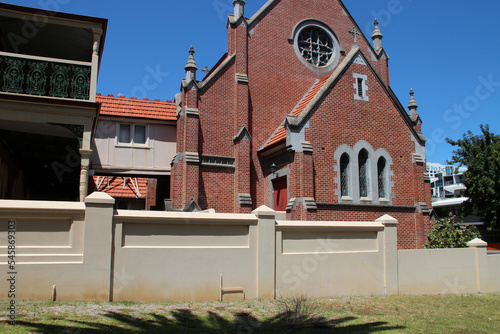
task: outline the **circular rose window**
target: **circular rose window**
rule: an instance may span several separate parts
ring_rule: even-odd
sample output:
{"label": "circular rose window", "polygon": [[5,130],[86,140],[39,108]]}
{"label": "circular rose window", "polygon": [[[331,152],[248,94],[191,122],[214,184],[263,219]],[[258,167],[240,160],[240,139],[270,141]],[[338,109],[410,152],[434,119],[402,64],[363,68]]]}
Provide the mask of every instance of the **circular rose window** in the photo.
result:
{"label": "circular rose window", "polygon": [[332,57],[334,50],[333,43],[331,37],[324,31],[315,27],[307,27],[301,31],[298,37],[298,47],[302,56],[305,60],[313,65],[318,67],[327,65]]}
{"label": "circular rose window", "polygon": [[337,65],[339,58],[340,49],[338,41],[330,30],[324,24],[314,21],[309,21],[307,22],[303,22],[296,27],[294,33],[294,49],[301,62],[309,68],[316,71],[325,72],[329,71]]}

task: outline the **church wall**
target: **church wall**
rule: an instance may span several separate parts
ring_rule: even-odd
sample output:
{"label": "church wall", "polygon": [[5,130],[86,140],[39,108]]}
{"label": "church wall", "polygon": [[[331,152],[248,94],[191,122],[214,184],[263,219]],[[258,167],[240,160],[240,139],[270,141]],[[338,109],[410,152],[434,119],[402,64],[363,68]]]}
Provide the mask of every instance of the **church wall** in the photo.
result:
{"label": "church wall", "polygon": [[[258,183],[255,192],[257,206],[261,204],[270,205],[268,198],[269,180],[265,179],[265,175],[256,151],[262,147],[272,134],[282,123],[286,115],[292,111],[300,100],[305,96],[318,79],[326,74],[310,70],[301,63],[294,50],[293,42],[287,40],[292,37],[295,26],[304,19],[313,18],[323,22],[333,29],[339,40],[341,50],[349,52],[353,43],[353,37],[349,32],[355,25],[345,13],[341,5],[335,1],[325,2],[320,1],[312,3],[296,2],[292,5],[287,1],[283,1],[278,4],[255,25],[249,27],[248,57],[250,97],[252,114],[253,158],[256,173],[252,181]],[[366,53],[371,48],[364,38],[358,37],[358,43],[362,51]],[[339,64],[346,57],[341,54]],[[367,53],[367,58],[371,60],[373,55]]]}
{"label": "church wall", "polygon": [[[410,207],[402,212],[396,207],[385,209],[371,207],[367,204],[380,204],[376,201],[366,202],[355,208],[347,206],[334,211],[318,207],[317,220],[368,220],[375,219],[385,212],[398,219],[398,246],[402,249],[419,247],[423,244],[428,227],[422,214],[418,213],[414,207],[417,202],[424,202],[426,199],[424,195],[423,168],[412,161],[412,155],[415,151],[415,144],[411,139],[412,133],[397,110],[367,66],[353,63],[313,115],[309,121],[309,128],[305,130],[306,138],[313,146],[315,181],[315,198],[317,203],[339,203],[338,162],[334,158],[335,151],[343,144],[352,148],[361,141],[368,143],[374,151],[385,149],[392,159],[390,183],[392,205]],[[369,101],[359,101],[354,99],[355,94],[353,72],[367,75],[368,94]],[[372,161],[371,167],[376,169],[376,161]],[[356,156],[351,156],[351,161],[358,159],[356,150]],[[372,178],[370,182],[378,182]]]}
{"label": "church wall", "polygon": [[[262,156],[258,152],[312,88],[317,81],[335,69],[325,72],[312,70],[303,64],[296,53],[292,40],[294,29],[303,19],[315,19],[332,29],[340,45],[339,65],[352,48],[354,37],[350,32],[356,26],[338,1],[319,1],[311,2],[283,0],[270,7],[269,11],[248,27],[248,52],[241,38],[245,29],[229,25],[229,54],[235,53],[235,61],[200,91],[196,102],[199,109],[200,130],[197,151],[201,155],[210,155],[236,158],[235,169],[231,171],[201,166],[198,177],[199,183],[199,204],[203,209],[213,208],[218,212],[243,212],[235,199],[242,185],[242,174],[250,175],[250,191],[253,209],[262,205],[273,207],[272,174],[268,164],[269,156]],[[281,162],[276,169],[285,170],[288,183],[288,198],[313,198],[318,205],[317,211],[298,206],[288,219],[314,220],[371,220],[379,218],[382,213],[396,213],[401,223],[399,230],[401,248],[418,248],[429,219],[417,213],[416,203],[426,201],[423,195],[423,170],[412,161],[415,150],[415,140],[409,126],[368,66],[354,63],[348,68],[309,120],[305,132],[305,140],[312,144],[312,156],[296,150],[290,162]],[[332,208],[321,204],[339,204],[335,152],[343,144],[351,148],[363,141],[376,153],[380,148],[389,155],[390,183],[388,187],[393,194],[387,203],[371,202],[372,206],[362,205],[358,195],[357,207]],[[237,150],[233,139],[240,130],[248,111],[249,118],[247,126],[251,136],[251,161],[249,170],[243,162],[243,154]],[[381,80],[387,81],[387,60],[377,60],[369,43],[363,36],[357,36],[357,44],[369,63],[380,72]],[[354,74],[367,75],[368,101],[355,100]],[[248,64],[248,110],[245,105],[246,92],[234,76],[244,70]],[[172,189],[177,189],[185,174],[177,176]],[[271,157],[285,153],[285,149],[272,153]],[[184,135],[183,140],[189,140],[189,135]],[[178,122],[179,130],[184,123]],[[190,152],[181,148],[180,152]]]}
{"label": "church wall", "polygon": [[237,134],[239,130],[235,125],[235,75],[233,66],[230,66],[205,90],[199,93],[200,126],[199,149],[203,154],[221,156],[233,156],[234,145],[232,140]]}
{"label": "church wall", "polygon": [[200,167],[200,184],[199,205],[203,208],[216,208],[216,212],[233,212],[236,198],[234,192],[234,175],[235,171],[232,169],[212,167]]}
{"label": "church wall", "polygon": [[[353,36],[348,32],[353,29],[354,24],[344,12],[340,4],[336,1],[317,1],[313,2],[297,1],[281,1],[254,27],[250,26],[249,35],[249,81],[253,112],[253,128],[259,131],[253,131],[254,144],[259,149],[283,121],[285,116],[291,112],[300,100],[314,84],[316,80],[327,74],[313,71],[305,67],[294,52],[293,42],[287,40],[292,37],[295,26],[303,20],[312,18],[323,22],[333,29],[339,40],[341,50],[349,52],[353,43]],[[364,39],[358,36],[358,43],[365,54],[369,46]],[[341,55],[339,64],[345,57]],[[367,59],[371,59],[371,55],[367,55]]]}
{"label": "church wall", "polygon": [[[414,167],[412,161],[412,155],[415,151],[415,143],[410,139],[412,135],[408,126],[367,67],[362,65],[353,64],[340,80],[309,121],[309,129],[305,130],[307,139],[313,145],[316,175],[316,202],[339,203],[338,197],[332,189],[337,187],[335,180],[338,176],[334,168],[337,163],[332,156],[341,145],[348,145],[351,149],[361,140],[366,141],[374,150],[383,149],[387,151],[392,159],[393,165],[389,167],[394,172],[390,180],[394,183],[392,205],[414,205],[417,194],[414,188]],[[369,101],[362,101],[354,100],[353,73],[362,73],[368,76],[367,84]],[[423,182],[423,172],[420,177]],[[358,158],[354,155],[351,160]]]}

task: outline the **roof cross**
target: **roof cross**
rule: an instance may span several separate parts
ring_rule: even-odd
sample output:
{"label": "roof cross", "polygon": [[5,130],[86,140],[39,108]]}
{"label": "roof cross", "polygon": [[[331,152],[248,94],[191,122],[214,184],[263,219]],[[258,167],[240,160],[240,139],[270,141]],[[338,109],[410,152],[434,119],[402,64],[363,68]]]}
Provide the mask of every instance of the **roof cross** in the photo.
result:
{"label": "roof cross", "polygon": [[210,73],[210,68],[209,70],[207,66],[204,66],[206,67],[201,70],[205,73],[206,76],[209,71]]}
{"label": "roof cross", "polygon": [[193,56],[193,55],[195,52],[193,46],[191,46],[189,51],[188,51],[191,56]]}
{"label": "roof cross", "polygon": [[356,28],[355,26],[353,29],[348,32],[351,33],[354,37],[354,43],[358,42],[357,41],[357,36],[360,36],[361,34]]}

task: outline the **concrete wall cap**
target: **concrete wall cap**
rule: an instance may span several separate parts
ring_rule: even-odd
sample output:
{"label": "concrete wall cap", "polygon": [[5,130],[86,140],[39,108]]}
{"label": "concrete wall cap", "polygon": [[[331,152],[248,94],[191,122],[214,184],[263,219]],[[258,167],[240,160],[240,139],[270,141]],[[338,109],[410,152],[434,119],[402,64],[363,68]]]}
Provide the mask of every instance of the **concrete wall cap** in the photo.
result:
{"label": "concrete wall cap", "polygon": [[112,204],[112,206],[115,202],[115,199],[106,193],[104,192],[93,192],[92,194],[88,195],[85,199],[85,203],[89,203],[96,204],[94,203],[103,204]]}
{"label": "concrete wall cap", "polygon": [[338,221],[277,221],[277,226],[275,227],[279,230],[297,230],[326,231],[331,230],[354,231],[378,231],[384,229],[384,225],[379,222],[358,222],[350,221],[346,222]]}
{"label": "concrete wall cap", "polygon": [[276,212],[272,209],[264,205],[263,205],[252,211],[252,215],[253,214],[257,216],[275,216],[276,214]]}
{"label": "concrete wall cap", "polygon": [[478,238],[475,238],[467,243],[468,248],[469,247],[478,248],[486,248],[488,244],[484,241]]}
{"label": "concrete wall cap", "polygon": [[384,225],[392,224],[396,225],[398,222],[397,220],[389,215],[385,215],[377,219],[376,222],[382,223]]}
{"label": "concrete wall cap", "polygon": [[173,224],[190,224],[194,222],[199,223],[207,223],[211,224],[215,222],[219,224],[229,224],[242,225],[255,224],[257,221],[257,217],[253,214],[218,213],[211,211],[188,212],[178,211],[155,211],[133,210],[119,210],[121,209],[115,211],[114,220],[118,222],[122,222],[126,220],[135,222],[146,223],[157,223],[155,222]]}
{"label": "concrete wall cap", "polygon": [[61,211],[65,212],[74,211],[84,211],[85,207],[84,203],[78,202],[68,202],[46,201],[39,201],[17,200],[0,200],[0,211],[5,212],[22,212],[31,210],[50,211]]}

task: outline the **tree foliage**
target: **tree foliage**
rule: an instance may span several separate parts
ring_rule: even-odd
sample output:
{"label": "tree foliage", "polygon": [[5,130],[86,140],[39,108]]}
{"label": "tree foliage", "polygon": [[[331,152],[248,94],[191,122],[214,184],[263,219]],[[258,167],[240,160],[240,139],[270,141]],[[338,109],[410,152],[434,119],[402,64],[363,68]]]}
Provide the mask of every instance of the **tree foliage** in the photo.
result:
{"label": "tree foliage", "polygon": [[464,192],[464,196],[470,199],[464,203],[462,213],[465,215],[474,214],[483,218],[486,225],[490,230],[498,226],[500,217],[500,136],[490,132],[488,125],[480,125],[482,135],[474,135],[469,131],[463,135],[463,138],[456,141],[447,138],[446,141],[457,148],[453,153],[452,160],[448,162],[459,166],[467,166],[468,170],[464,174],[464,183],[467,188]]}
{"label": "tree foliage", "polygon": [[466,248],[468,242],[476,238],[481,238],[480,234],[475,226],[459,225],[455,220],[455,216],[450,215],[449,217],[438,220],[433,226],[428,236],[428,241],[424,244],[424,248]]}

